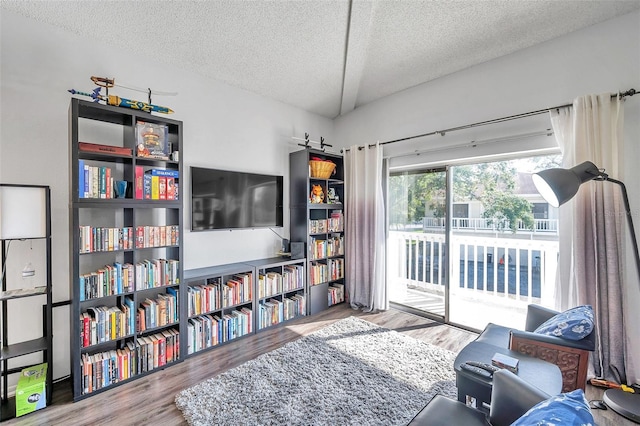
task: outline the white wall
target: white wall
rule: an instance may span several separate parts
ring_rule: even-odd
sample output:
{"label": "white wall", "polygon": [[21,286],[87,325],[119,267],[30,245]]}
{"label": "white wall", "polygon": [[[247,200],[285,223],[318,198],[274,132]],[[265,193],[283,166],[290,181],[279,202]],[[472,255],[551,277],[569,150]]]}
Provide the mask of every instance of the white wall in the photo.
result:
{"label": "white wall", "polygon": [[[413,88],[359,108],[335,120],[335,140],[346,146],[386,141],[546,108],[571,103],[575,97],[588,94],[623,91],[632,88],[640,91],[640,10],[551,41],[459,72]],[[489,126],[469,131],[451,133],[445,137],[439,135],[424,137],[411,142],[401,142],[385,146],[385,156],[392,156],[411,153],[415,150],[437,149],[437,153],[430,155],[425,153],[392,159],[391,164],[405,165],[483,155],[512,150],[526,150],[536,146],[550,146],[549,140],[542,137],[450,151],[440,151],[445,144],[459,145],[471,141],[537,131],[551,126],[545,115],[535,119],[519,120],[499,126]],[[636,232],[640,239],[640,193],[635,186],[640,176],[640,94],[628,99],[625,105],[625,158],[624,175],[618,177],[627,183]],[[634,317],[640,304],[639,280],[635,275],[635,264],[628,244],[626,309]],[[627,335],[632,346],[631,353],[640,353],[640,323],[629,321]],[[634,367],[636,380],[640,382],[640,364]]]}
{"label": "white wall", "polygon": [[[180,93],[174,97],[156,97],[153,102],[170,107],[176,112],[170,117],[184,121],[184,148],[181,153],[186,171],[183,175],[183,193],[185,228],[182,233],[184,245],[184,267],[188,269],[273,256],[280,245],[279,238],[268,229],[190,233],[189,165],[285,175],[285,227],[274,230],[288,237],[288,152],[300,149],[291,138],[308,132],[314,140],[322,136],[332,141],[333,124],[331,120],[193,74],[161,63],[162,52],[158,52],[159,62],[142,61],[135,56],[36,22],[3,10],[1,18],[1,87],[0,181],[6,183],[33,183],[50,185],[52,190],[53,254],[54,301],[69,300],[69,215],[68,112],[71,89],[90,91],[95,87],[89,78],[93,75],[116,78],[116,82]],[[55,309],[54,334],[54,378],[69,375],[69,318],[68,307]],[[13,321],[12,326],[18,325],[16,335],[39,329],[39,323],[27,320]],[[145,94],[117,88],[111,92],[124,97],[146,100]],[[25,261],[17,260],[19,269],[7,271],[9,279],[18,273]],[[19,258],[20,251],[13,251],[13,258]]]}

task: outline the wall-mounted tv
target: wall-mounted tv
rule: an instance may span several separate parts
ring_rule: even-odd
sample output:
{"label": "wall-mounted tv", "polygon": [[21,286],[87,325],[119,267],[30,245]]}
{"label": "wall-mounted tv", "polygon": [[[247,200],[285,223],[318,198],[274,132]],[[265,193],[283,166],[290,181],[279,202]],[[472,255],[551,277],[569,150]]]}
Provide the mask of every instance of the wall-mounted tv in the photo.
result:
{"label": "wall-mounted tv", "polygon": [[283,227],[283,176],[250,173],[197,167],[191,167],[191,231],[269,227]]}

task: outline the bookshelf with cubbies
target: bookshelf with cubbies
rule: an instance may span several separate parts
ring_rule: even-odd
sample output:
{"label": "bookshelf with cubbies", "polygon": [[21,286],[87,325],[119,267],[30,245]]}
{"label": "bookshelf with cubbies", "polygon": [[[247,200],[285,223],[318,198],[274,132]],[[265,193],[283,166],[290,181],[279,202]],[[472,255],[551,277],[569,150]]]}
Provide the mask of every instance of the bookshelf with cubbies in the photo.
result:
{"label": "bookshelf with cubbies", "polygon": [[229,264],[195,269],[184,271],[184,284],[186,291],[187,318],[185,339],[186,343],[186,355],[190,355],[213,348],[255,332],[254,299],[254,267],[243,263]]}
{"label": "bookshelf with cubbies", "polygon": [[[345,240],[344,211],[343,204],[345,195],[344,180],[344,162],[342,156],[313,149],[306,149],[290,153],[290,194],[291,242],[305,242],[307,256],[308,312],[313,315],[333,305],[345,301]],[[319,161],[329,161],[335,164],[334,172],[327,176],[318,176],[310,165],[310,160]],[[317,186],[321,188],[324,195],[322,202],[317,202],[312,195],[312,189]]]}
{"label": "bookshelf with cubbies", "polygon": [[[182,326],[181,293],[183,252],[180,233],[183,228],[180,178],[183,163],[171,160],[171,153],[182,148],[182,122],[136,110],[99,104],[73,98],[69,110],[70,142],[70,281],[72,298],[71,313],[71,363],[73,398],[79,400],[178,362],[187,354],[180,344],[180,330]],[[140,134],[146,127],[162,131],[142,141]],[[159,149],[150,153],[146,148],[152,141]]]}
{"label": "bookshelf with cubbies", "polygon": [[305,259],[284,260],[280,258],[271,258],[246,262],[256,268],[256,289],[257,309],[256,314],[257,330],[262,330],[305,315],[307,311],[306,304],[305,282],[306,278]]}

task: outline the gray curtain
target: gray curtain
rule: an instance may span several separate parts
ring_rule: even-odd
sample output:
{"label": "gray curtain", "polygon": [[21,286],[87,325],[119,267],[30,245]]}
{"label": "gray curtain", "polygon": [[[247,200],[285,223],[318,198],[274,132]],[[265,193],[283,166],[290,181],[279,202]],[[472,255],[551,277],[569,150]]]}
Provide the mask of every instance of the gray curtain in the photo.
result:
{"label": "gray curtain", "polygon": [[[560,243],[559,276],[556,292],[556,307],[561,310],[583,304],[591,304],[595,310],[597,337],[596,349],[592,357],[589,375],[626,383],[627,371],[632,355],[627,348],[625,322],[637,320],[637,313],[625,310],[623,300],[626,287],[635,283],[625,282],[624,241],[626,229],[624,208],[619,185],[610,182],[592,181],[581,186],[575,198],[560,209]],[[622,172],[622,135],[623,105],[621,101],[608,94],[583,96],[575,99],[572,107],[552,112],[551,119],[558,142],[563,152],[563,166],[568,168],[585,161],[591,161],[612,177],[619,179]]]}
{"label": "gray curtain", "polygon": [[386,290],[385,227],[383,188],[383,163],[382,148],[378,144],[374,147],[365,147],[361,149],[353,145],[345,154],[345,165],[346,207],[345,211],[346,227],[346,285],[351,306],[369,312],[389,309],[388,295]]}

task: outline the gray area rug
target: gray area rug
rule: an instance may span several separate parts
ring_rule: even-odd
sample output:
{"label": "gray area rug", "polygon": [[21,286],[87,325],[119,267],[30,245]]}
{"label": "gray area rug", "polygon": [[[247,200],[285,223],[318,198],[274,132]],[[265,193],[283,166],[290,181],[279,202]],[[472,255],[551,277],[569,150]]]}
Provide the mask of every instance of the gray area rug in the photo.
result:
{"label": "gray area rug", "polygon": [[354,317],[350,317],[260,356],[237,367],[182,391],[176,396],[175,402],[190,425],[405,425],[438,393],[456,399],[456,391],[453,367],[455,356],[452,352]]}

